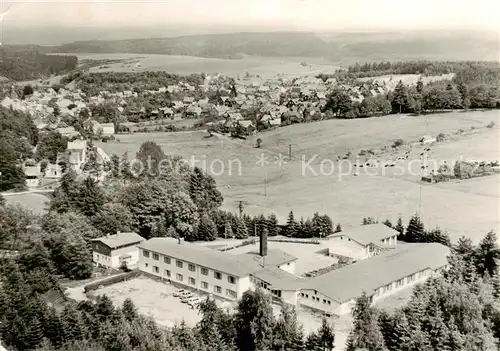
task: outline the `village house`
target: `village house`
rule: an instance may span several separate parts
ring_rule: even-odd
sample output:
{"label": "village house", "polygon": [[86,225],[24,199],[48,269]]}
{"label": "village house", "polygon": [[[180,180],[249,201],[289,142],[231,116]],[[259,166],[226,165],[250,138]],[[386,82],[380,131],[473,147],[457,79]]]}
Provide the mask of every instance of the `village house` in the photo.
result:
{"label": "village house", "polygon": [[128,267],[136,265],[139,259],[139,252],[138,245],[139,245],[146,240],[134,232],[123,233],[119,232],[117,234],[109,235],[99,238],[93,239],[91,244],[93,253],[93,260],[96,265],[117,269],[124,264]]}
{"label": "village house", "polygon": [[86,162],[87,152],[87,140],[76,140],[72,142],[68,142],[67,148],[68,160],[69,165],[75,172],[80,173],[85,162]]}
{"label": "village house", "polygon": [[24,168],[24,172],[26,180],[26,186],[29,187],[38,187],[40,184],[40,180],[41,174],[40,167],[41,166],[38,165],[34,166],[29,166]]}

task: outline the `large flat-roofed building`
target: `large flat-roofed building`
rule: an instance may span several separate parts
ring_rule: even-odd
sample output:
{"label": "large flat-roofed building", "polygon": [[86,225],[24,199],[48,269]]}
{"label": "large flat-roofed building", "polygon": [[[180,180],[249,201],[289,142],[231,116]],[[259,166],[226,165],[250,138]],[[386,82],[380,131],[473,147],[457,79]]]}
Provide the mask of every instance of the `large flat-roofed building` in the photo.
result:
{"label": "large flat-roofed building", "polygon": [[448,266],[447,257],[450,252],[449,247],[436,243],[420,243],[416,244],[404,244],[392,250],[384,252],[378,255],[332,271],[328,273],[315,277],[303,282],[297,290],[299,304],[331,314],[342,315],[349,313],[357,298],[364,292],[375,302],[403,289],[424,281],[429,277],[442,271]]}
{"label": "large flat-roofed building", "polygon": [[154,238],[139,244],[139,267],[141,271],[170,282],[222,298],[233,300],[239,299],[245,291],[261,288],[283,302],[296,306],[304,306],[331,315],[343,315],[349,313],[356,299],[364,292],[375,302],[405,288],[410,287],[445,269],[447,265],[448,247],[435,243],[404,244],[382,252],[377,255],[312,278],[305,278],[294,275],[294,269],[296,258],[281,250],[267,250],[267,241],[261,239],[261,246],[259,252],[232,254],[171,238]]}
{"label": "large flat-roofed building", "polygon": [[374,256],[388,249],[396,247],[398,233],[397,231],[383,224],[376,224],[364,225],[337,233],[330,235],[325,243],[329,248],[330,255],[335,256],[347,257],[355,260],[364,259]]}
{"label": "large flat-roofed building", "polygon": [[[258,254],[254,253],[237,255],[233,255],[226,252],[222,252],[198,245],[171,238],[153,238],[140,245],[139,269],[144,272],[169,281],[195,289],[201,292],[232,300],[240,298],[245,291],[261,287],[269,291],[273,291],[272,283],[263,278],[264,273],[267,269],[275,271],[277,269],[294,278],[293,274],[279,268],[280,267],[291,270],[294,262],[297,258],[279,250],[271,250],[267,251],[267,247],[261,249]],[[252,276],[255,272],[256,276]]]}
{"label": "large flat-roofed building", "polygon": [[123,233],[118,232],[117,234],[110,235],[98,238],[92,240],[93,261],[98,265],[113,268],[119,268],[124,263],[128,266],[136,265],[139,259],[139,254],[138,245],[146,239],[133,232]]}

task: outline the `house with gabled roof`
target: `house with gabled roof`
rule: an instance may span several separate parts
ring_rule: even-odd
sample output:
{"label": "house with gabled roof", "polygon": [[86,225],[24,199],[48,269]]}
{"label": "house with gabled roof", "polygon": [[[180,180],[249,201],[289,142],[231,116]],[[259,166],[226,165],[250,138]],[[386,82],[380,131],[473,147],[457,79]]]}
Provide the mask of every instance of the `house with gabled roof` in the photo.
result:
{"label": "house with gabled roof", "polygon": [[119,232],[115,234],[97,238],[92,240],[91,244],[93,253],[93,260],[96,265],[117,269],[123,264],[124,264],[128,267],[136,265],[139,259],[139,251],[138,246],[146,240],[137,234],[132,232]]}
{"label": "house with gabled roof", "polygon": [[396,247],[397,243],[397,237],[399,233],[395,230],[381,223],[363,225],[351,229],[347,229],[341,232],[330,235],[326,244],[329,248],[329,254],[332,256],[345,257],[357,260],[365,259],[376,255],[388,249]]}

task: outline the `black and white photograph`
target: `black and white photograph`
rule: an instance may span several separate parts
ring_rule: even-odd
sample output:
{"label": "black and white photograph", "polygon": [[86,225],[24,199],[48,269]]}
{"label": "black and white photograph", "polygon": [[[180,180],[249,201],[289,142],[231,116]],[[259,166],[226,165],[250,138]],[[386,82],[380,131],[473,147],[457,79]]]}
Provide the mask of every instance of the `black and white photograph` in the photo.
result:
{"label": "black and white photograph", "polygon": [[1,0],[0,5],[0,351],[500,351],[500,1],[494,0],[51,0]]}

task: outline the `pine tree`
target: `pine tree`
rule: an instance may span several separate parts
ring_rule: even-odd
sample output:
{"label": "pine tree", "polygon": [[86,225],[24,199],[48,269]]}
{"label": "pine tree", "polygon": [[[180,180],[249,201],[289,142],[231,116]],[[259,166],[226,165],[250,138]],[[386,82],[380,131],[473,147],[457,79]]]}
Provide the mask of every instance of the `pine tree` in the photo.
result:
{"label": "pine tree", "polygon": [[285,235],[288,237],[297,237],[299,226],[294,217],[293,211],[290,211],[288,217],[287,223],[285,229]]}
{"label": "pine tree", "polygon": [[274,213],[270,213],[267,219],[267,227],[269,235],[270,236],[274,236],[278,235],[278,221],[275,214]]}
{"label": "pine tree", "polygon": [[354,351],[365,348],[368,350],[379,351],[384,351],[385,348],[383,336],[374,311],[370,305],[370,301],[367,295],[364,293],[356,300],[356,304],[352,312],[353,316],[353,328],[348,338],[346,348],[347,351]]}
{"label": "pine tree", "polygon": [[335,346],[335,335],[333,327],[327,320],[326,317],[323,317],[321,327],[318,329],[317,334],[318,340],[322,348],[321,349],[325,351],[330,350],[332,350]]}
{"label": "pine tree", "polygon": [[123,303],[122,308],[122,312],[125,318],[130,321],[134,320],[138,318],[138,314],[137,309],[134,304],[132,300],[128,297]]}
{"label": "pine tree", "polygon": [[402,219],[403,218],[399,217],[396,226],[393,228],[399,233],[398,236],[398,240],[402,240],[403,241],[405,240],[404,235],[405,229],[403,225]]}
{"label": "pine tree", "polygon": [[244,239],[248,238],[248,233],[247,228],[242,218],[236,218],[236,224],[235,237],[238,239]]}
{"label": "pine tree", "polygon": [[339,222],[336,227],[334,233],[338,233],[342,231],[341,225]]}
{"label": "pine tree", "polygon": [[399,113],[407,112],[406,111],[406,110],[408,106],[409,97],[408,92],[408,88],[403,84],[401,80],[400,80],[396,86],[394,90],[393,98],[392,100],[392,104]]}
{"label": "pine tree", "polygon": [[43,339],[44,335],[44,331],[43,326],[39,319],[36,316],[31,319],[29,324],[27,325],[26,340],[26,345],[27,343],[29,349],[36,349],[41,343]]}
{"label": "pine tree", "polygon": [[500,260],[500,251],[498,246],[496,234],[492,230],[486,234],[477,247],[475,255],[476,259],[476,265],[478,273],[483,277],[487,272],[490,277],[498,273],[497,260]]}
{"label": "pine tree", "polygon": [[412,216],[406,229],[405,237],[405,241],[409,242],[414,243],[424,242],[424,237],[425,233],[424,226],[420,218],[416,213],[414,216]]}
{"label": "pine tree", "polygon": [[197,234],[198,240],[211,241],[215,240],[217,237],[217,229],[214,222],[211,219],[208,215],[209,214],[204,213],[201,217],[198,226],[198,230]]}
{"label": "pine tree", "polygon": [[224,232],[224,238],[232,238],[234,236],[231,223],[229,219],[227,219],[225,223]]}

